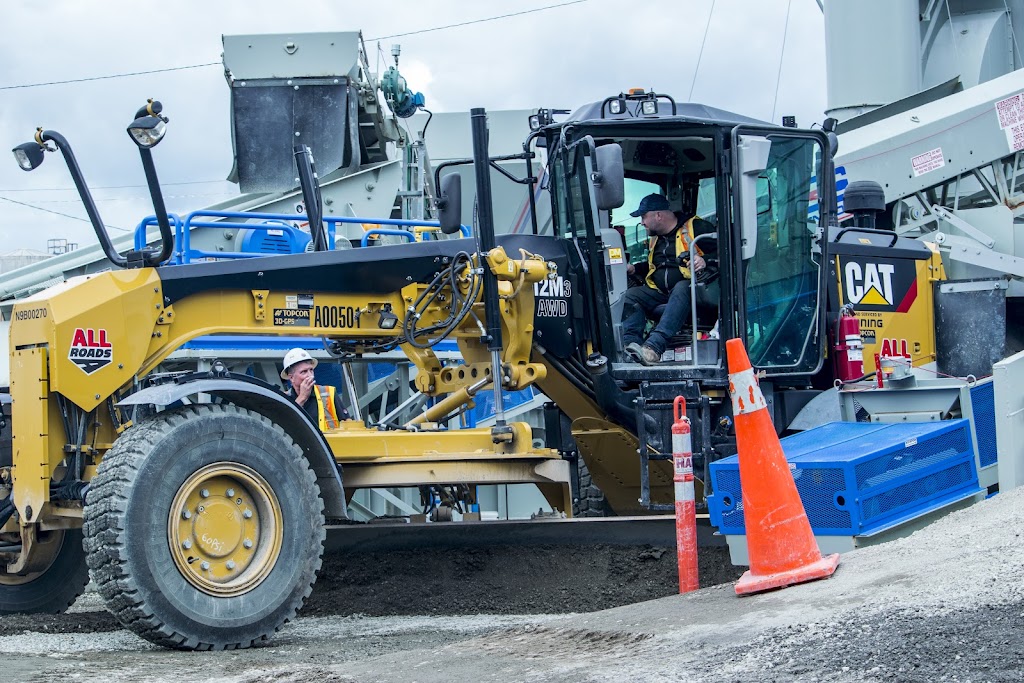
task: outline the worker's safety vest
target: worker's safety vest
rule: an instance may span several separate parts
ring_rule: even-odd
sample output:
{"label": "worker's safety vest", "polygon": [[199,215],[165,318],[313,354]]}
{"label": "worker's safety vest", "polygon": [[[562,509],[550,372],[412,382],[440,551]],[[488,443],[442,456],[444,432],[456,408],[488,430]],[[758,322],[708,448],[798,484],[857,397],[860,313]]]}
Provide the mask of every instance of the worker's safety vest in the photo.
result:
{"label": "worker's safety vest", "polygon": [[[689,253],[690,241],[693,237],[693,224],[695,216],[684,223],[681,229],[675,231],[676,246],[676,254],[677,258],[681,255]],[[646,283],[651,289],[659,289],[654,280],[655,267],[654,262],[655,246],[660,236],[655,235],[650,238],[648,258],[649,266]],[[689,267],[679,266],[684,279],[690,279],[691,275]],[[704,255],[699,246],[694,250],[697,255]]]}
{"label": "worker's safety vest", "polygon": [[335,429],[339,426],[340,422],[335,406],[335,396],[336,390],[334,386],[324,385],[315,385],[314,390],[314,394],[316,398],[318,411],[318,423],[321,431],[325,431],[329,429]]}

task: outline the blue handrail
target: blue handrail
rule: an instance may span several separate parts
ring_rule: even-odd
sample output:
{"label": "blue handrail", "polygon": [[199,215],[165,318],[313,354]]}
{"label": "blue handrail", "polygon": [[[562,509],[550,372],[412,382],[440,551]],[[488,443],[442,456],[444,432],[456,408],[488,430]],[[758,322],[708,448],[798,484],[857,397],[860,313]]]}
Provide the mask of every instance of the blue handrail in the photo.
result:
{"label": "blue handrail", "polygon": [[[192,228],[227,229],[245,229],[261,231],[277,230],[298,231],[290,224],[295,221],[308,221],[308,216],[301,214],[288,214],[256,212],[221,211],[204,209],[191,212],[183,219],[175,214],[168,214],[175,236],[175,249],[169,263],[184,264],[198,258],[226,259],[249,258],[268,256],[263,253],[211,251],[192,249],[190,235]],[[338,224],[357,224],[364,225],[440,228],[439,221],[405,219],[328,216],[324,218],[328,233],[328,249],[334,249],[334,242]],[[365,232],[361,239],[361,246],[366,248],[371,235],[389,235],[409,237],[410,241],[416,241],[416,236],[413,231],[376,227]],[[157,224],[155,216],[148,216],[139,223],[134,234],[135,249],[146,248],[146,228]],[[264,221],[240,223],[210,220],[200,220],[204,218],[252,219]],[[470,226],[461,225],[461,231],[464,236],[470,236],[471,230]]]}
{"label": "blue handrail", "polygon": [[[155,215],[151,215],[144,218],[136,227],[134,233],[134,250],[140,250],[145,249],[148,243],[147,236],[147,228],[153,226],[158,226],[158,222]],[[181,223],[181,218],[176,214],[168,213],[168,219],[173,229],[177,230]]]}
{"label": "blue handrail", "polygon": [[[289,221],[302,220],[308,221],[308,216],[300,214],[282,214],[276,213],[199,210],[188,214],[176,232],[176,242],[179,246],[176,263],[188,263],[194,258],[249,258],[267,256],[267,254],[240,252],[209,252],[191,248],[190,241],[191,228],[226,229],[230,228],[266,231],[273,230],[296,230],[289,225]],[[221,221],[202,221],[197,218],[227,218],[262,219],[264,223],[233,223]],[[334,225],[328,224],[328,248],[333,248],[334,236]]]}
{"label": "blue handrail", "polygon": [[365,232],[361,238],[360,243],[360,247],[367,247],[369,241],[372,236],[376,235],[397,236],[408,237],[410,241],[415,241],[415,235],[412,231],[384,228],[374,228]]}
{"label": "blue handrail", "polygon": [[[378,218],[354,217],[326,216],[323,221],[330,223],[339,223],[386,226],[406,226],[411,227],[418,226],[440,228],[440,222],[430,220]],[[460,228],[464,236],[469,236],[471,233],[471,227],[462,224]]]}

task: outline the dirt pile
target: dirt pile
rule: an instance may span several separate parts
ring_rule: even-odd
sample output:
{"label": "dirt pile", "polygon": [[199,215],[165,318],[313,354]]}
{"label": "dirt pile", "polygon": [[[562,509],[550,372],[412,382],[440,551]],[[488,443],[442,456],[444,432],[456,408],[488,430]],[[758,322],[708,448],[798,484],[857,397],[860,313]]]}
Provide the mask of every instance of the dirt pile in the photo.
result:
{"label": "dirt pile", "polygon": [[[496,546],[454,549],[364,551],[328,555],[311,596],[299,616],[377,616],[493,614],[553,614],[594,611],[678,594],[677,568],[674,548],[601,545],[597,546]],[[64,615],[10,615],[0,618],[0,637],[28,631],[46,633],[91,633],[120,630],[119,622],[102,608],[96,596],[87,594],[84,607]],[[702,548],[699,555],[702,587],[735,580],[743,570],[730,564],[726,547]]]}
{"label": "dirt pile", "polygon": [[[338,555],[325,558],[324,568],[301,616],[361,614],[372,616],[435,614],[546,614],[594,611],[658,598],[679,593],[675,548],[600,545],[596,546],[549,546],[525,547],[494,546],[475,548],[387,551]],[[707,586],[737,579],[743,569],[730,565],[726,547],[701,548],[699,556],[701,586]]]}

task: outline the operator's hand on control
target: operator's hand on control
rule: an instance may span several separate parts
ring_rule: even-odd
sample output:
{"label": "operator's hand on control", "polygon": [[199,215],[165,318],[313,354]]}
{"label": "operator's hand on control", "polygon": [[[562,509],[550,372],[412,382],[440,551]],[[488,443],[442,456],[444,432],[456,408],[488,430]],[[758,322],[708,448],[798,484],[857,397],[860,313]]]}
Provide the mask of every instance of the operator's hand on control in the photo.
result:
{"label": "operator's hand on control", "polygon": [[300,406],[304,406],[311,394],[315,383],[315,379],[313,374],[311,371],[310,373],[302,376],[299,380],[298,386],[294,387],[296,394],[295,400]]}
{"label": "operator's hand on control", "polygon": [[628,263],[627,266],[627,276],[631,276],[635,274],[635,267],[632,263]]}
{"label": "operator's hand on control", "polygon": [[[706,268],[706,261],[701,255],[697,254],[694,256],[692,272],[696,273]],[[685,267],[688,265],[690,259],[688,254],[683,256],[679,260],[681,265]]]}

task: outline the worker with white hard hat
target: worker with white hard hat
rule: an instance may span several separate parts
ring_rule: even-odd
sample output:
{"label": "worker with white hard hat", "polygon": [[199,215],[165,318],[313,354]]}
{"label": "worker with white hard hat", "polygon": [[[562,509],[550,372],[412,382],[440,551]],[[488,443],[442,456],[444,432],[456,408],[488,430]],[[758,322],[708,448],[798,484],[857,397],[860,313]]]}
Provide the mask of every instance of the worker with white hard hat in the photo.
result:
{"label": "worker with white hard hat", "polygon": [[314,369],[318,363],[304,348],[292,348],[284,357],[281,378],[291,383],[290,394],[294,399],[319,426],[322,431],[337,428],[342,420],[350,419],[348,413],[341,401],[334,386],[315,384]]}

